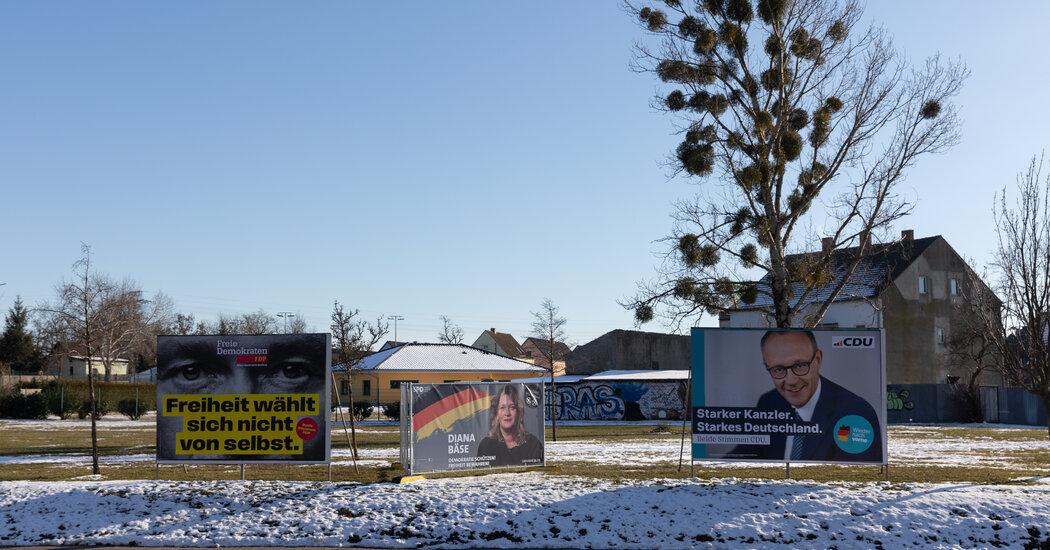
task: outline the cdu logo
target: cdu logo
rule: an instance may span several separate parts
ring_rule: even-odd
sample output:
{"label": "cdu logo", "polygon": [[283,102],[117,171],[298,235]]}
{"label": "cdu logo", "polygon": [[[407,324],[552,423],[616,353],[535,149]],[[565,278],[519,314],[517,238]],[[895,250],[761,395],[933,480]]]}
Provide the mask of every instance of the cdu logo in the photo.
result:
{"label": "cdu logo", "polygon": [[861,337],[853,336],[834,336],[832,339],[832,348],[839,348],[860,349],[869,348],[873,348],[875,343],[874,337],[868,336]]}

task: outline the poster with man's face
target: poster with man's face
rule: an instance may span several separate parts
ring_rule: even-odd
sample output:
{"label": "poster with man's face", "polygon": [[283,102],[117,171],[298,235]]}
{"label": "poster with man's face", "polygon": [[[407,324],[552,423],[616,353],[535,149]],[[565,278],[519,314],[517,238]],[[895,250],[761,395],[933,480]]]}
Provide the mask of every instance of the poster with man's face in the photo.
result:
{"label": "poster with man's face", "polygon": [[413,384],[411,388],[412,414],[410,418],[412,457],[411,472],[418,472],[480,469],[544,465],[544,437],[542,384],[498,382],[485,383]]}
{"label": "poster with man's face", "polygon": [[692,329],[693,368],[691,416],[694,459],[743,460],[770,462],[801,462],[886,464],[885,370],[882,334],[880,330],[846,329]]}
{"label": "poster with man's face", "polygon": [[159,336],[157,346],[157,461],[161,463],[327,463],[330,456],[329,408],[330,334],[283,334],[266,335]]}

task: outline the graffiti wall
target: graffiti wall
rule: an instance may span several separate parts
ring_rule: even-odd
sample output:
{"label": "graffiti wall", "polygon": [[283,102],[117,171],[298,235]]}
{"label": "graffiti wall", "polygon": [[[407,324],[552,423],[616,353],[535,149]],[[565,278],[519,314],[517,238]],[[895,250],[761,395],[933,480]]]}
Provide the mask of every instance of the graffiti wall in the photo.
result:
{"label": "graffiti wall", "polygon": [[[555,399],[550,399],[550,385],[545,385],[547,403],[553,402],[559,420],[682,420],[685,407],[686,389],[684,382],[664,382],[610,381],[606,382],[583,382],[571,384],[557,384],[555,388]],[[549,408],[546,417],[551,417]]]}

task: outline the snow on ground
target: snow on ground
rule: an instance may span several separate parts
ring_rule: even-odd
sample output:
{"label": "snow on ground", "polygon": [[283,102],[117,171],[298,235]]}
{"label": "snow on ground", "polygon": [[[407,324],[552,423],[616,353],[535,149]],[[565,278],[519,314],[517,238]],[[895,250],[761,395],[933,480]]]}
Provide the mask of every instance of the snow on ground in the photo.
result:
{"label": "snow on ground", "polygon": [[[107,545],[236,546],[261,545],[407,547],[738,548],[1014,548],[1050,546],[1050,465],[1045,466],[1044,477],[1013,485],[850,483],[745,479],[673,479],[617,482],[540,473],[506,473],[419,481],[405,484],[250,481],[195,482],[82,480],[67,482],[0,482],[0,545]],[[983,466],[1010,467],[1010,455],[1021,449],[1050,449],[1044,433],[989,426],[1006,430],[1004,439],[966,438],[927,426],[891,427],[890,464],[931,464],[963,467],[977,456],[995,457]],[[548,463],[587,461],[599,464],[641,465],[678,462],[681,444],[678,438],[636,440],[547,442]],[[0,457],[0,464],[85,464],[88,455]],[[385,466],[398,460],[397,448],[363,449],[361,463]],[[152,455],[138,453],[102,459],[113,467],[122,462],[154,460]],[[118,429],[153,429],[150,421],[112,421]],[[351,463],[347,450],[333,452],[333,463]],[[0,435],[12,425],[0,420]],[[52,420],[34,428],[51,429]],[[697,462],[700,477],[706,463]]]}
{"label": "snow on ground", "polygon": [[8,482],[0,484],[0,545],[117,545],[224,546],[263,545],[408,547],[425,546],[447,547],[754,548],[1019,548],[1029,544],[1050,544],[1050,485],[996,486],[863,483],[826,484],[796,481],[724,479],[659,480],[619,483],[533,473],[520,473],[419,481],[406,484],[307,483],[250,481],[204,482]]}

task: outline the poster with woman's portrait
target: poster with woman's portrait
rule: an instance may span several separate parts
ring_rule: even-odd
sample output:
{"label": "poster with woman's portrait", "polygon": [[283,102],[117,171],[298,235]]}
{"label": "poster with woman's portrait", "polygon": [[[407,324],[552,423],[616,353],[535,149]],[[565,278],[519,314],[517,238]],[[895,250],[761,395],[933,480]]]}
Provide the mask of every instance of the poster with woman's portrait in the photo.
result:
{"label": "poster with woman's portrait", "polygon": [[413,384],[411,390],[412,413],[410,417],[412,473],[420,472],[532,466],[544,466],[543,396],[541,384],[511,383],[491,383]]}

